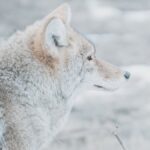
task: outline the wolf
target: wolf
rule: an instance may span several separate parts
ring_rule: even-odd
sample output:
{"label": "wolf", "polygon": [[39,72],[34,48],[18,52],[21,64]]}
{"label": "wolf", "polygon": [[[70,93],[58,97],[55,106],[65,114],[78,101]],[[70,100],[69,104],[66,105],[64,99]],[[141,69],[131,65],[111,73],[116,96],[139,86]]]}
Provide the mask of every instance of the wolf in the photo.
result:
{"label": "wolf", "polygon": [[98,91],[103,90],[107,91],[116,89],[129,79],[130,74],[102,60],[98,60],[95,55],[96,51],[94,45],[87,39],[74,29],[71,24],[71,10],[69,4],[63,4],[56,9],[47,16],[32,25],[28,26],[24,31],[18,31],[0,45],[0,146],[2,150],[50,150],[50,144],[52,140],[62,127],[71,110],[75,96],[77,96],[80,92],[93,89]]}

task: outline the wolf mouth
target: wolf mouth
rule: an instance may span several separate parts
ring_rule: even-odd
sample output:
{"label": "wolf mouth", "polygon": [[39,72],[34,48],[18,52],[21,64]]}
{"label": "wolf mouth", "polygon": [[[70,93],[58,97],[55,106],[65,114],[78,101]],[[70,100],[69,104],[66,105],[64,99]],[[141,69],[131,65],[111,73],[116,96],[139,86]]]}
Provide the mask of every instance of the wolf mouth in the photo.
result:
{"label": "wolf mouth", "polygon": [[118,88],[109,88],[102,86],[94,84],[95,87],[99,89],[101,89],[105,91],[114,91]]}
{"label": "wolf mouth", "polygon": [[103,86],[98,85],[94,85],[96,88],[101,89],[105,91],[113,91],[113,89],[110,89]]}
{"label": "wolf mouth", "polygon": [[105,88],[102,86],[98,85],[94,85],[95,87],[100,88]]}

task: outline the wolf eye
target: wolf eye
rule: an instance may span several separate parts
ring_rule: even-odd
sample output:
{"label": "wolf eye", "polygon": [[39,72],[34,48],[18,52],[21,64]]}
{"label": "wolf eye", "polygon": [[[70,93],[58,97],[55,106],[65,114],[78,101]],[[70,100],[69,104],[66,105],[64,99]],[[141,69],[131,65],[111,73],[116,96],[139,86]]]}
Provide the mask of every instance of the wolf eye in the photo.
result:
{"label": "wolf eye", "polygon": [[90,61],[93,59],[92,56],[89,56],[86,58]]}

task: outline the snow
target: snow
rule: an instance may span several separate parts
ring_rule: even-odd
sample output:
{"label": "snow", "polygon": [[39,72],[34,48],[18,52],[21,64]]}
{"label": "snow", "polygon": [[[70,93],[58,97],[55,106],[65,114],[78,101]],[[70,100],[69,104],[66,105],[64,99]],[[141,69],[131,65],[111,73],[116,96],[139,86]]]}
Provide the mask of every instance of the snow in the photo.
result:
{"label": "snow", "polygon": [[[117,133],[126,149],[127,150],[146,150],[150,149],[150,145],[149,141],[150,137],[150,123],[149,119],[150,113],[150,62],[149,60],[150,56],[150,49],[149,51],[150,43],[150,1],[148,0],[102,0],[83,0],[83,3],[79,0],[74,1],[68,0],[73,10],[72,24],[81,32],[85,34],[88,38],[92,40],[96,47],[97,51],[97,57],[107,60],[114,64],[121,66],[127,66],[123,69],[130,71],[132,75],[131,79],[120,89],[115,92],[97,92],[91,91],[79,96],[75,101],[77,101],[73,109],[68,122],[66,124],[64,129],[56,138],[52,145],[51,149],[72,150],[121,150],[121,146],[117,140],[114,133]],[[6,38],[11,35],[14,31],[23,29],[23,28],[44,16],[65,0],[48,1],[38,0],[15,0],[11,1],[7,0],[0,0],[1,4],[0,5],[0,38]]]}

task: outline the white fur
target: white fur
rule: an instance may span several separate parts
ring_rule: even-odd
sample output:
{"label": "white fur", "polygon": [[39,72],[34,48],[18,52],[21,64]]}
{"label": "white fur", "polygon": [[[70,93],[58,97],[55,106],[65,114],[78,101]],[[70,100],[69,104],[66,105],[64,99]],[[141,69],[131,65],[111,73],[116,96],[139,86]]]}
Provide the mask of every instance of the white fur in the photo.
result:
{"label": "white fur", "polygon": [[[79,34],[69,28],[66,29],[70,20],[70,13],[62,17],[66,18],[67,25],[62,21],[56,12],[64,9],[63,13],[66,14],[68,6],[65,5],[63,8],[61,7],[52,14],[58,19],[50,20],[47,26],[43,37],[40,32],[42,38],[39,42],[36,41],[37,32],[41,30],[44,20],[40,21],[29,27],[23,32],[18,32],[1,45],[0,50],[0,112],[2,112],[0,120],[0,139],[1,137],[0,143],[3,149],[4,150],[49,150],[51,141],[63,125],[72,107],[73,102],[72,96],[76,95],[79,90],[86,90],[89,86],[93,87],[96,84],[101,85],[109,89],[111,84],[111,89],[117,83],[113,81],[119,81],[118,87],[122,80],[125,81],[122,71],[106,63],[102,62],[97,63],[96,57],[91,61],[87,60],[87,55],[91,50],[93,53],[90,55],[94,55],[94,51],[92,44]],[[37,50],[37,46],[32,49],[29,45],[32,40],[36,40],[33,43],[38,45],[43,39],[50,53],[43,56],[49,59],[50,63],[56,63],[57,65],[56,69],[50,67],[48,63],[43,62],[32,52]],[[54,34],[60,37],[58,41],[62,46],[61,48],[55,45],[50,37]],[[60,56],[56,59],[59,59],[58,64],[52,59],[54,50]],[[68,46],[69,39],[66,32],[69,32],[73,42]],[[46,52],[41,47],[38,51]]]}

